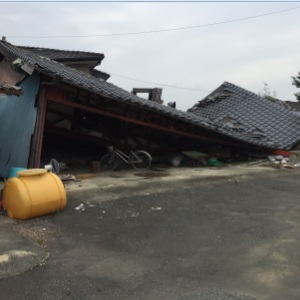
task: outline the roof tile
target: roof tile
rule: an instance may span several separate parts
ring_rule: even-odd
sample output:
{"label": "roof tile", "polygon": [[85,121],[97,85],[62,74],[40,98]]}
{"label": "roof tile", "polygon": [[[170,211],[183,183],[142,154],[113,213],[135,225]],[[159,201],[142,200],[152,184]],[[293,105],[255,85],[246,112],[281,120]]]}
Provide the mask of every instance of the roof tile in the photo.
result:
{"label": "roof tile", "polygon": [[[287,149],[300,141],[300,122],[297,116],[276,104],[262,98],[257,95],[232,84],[227,82],[222,85],[215,91],[192,107],[188,112],[184,112],[156,103],[150,101],[132,94],[112,84],[91,76],[85,74],[51,59],[37,55],[34,50],[32,53],[29,48],[22,47],[17,47],[1,40],[0,45],[0,52],[11,59],[20,58],[24,61],[35,66],[39,72],[52,76],[53,78],[58,77],[64,82],[89,91],[99,95],[140,107],[148,110],[155,111],[167,116],[172,116],[177,119],[204,128],[220,133],[240,141],[264,147],[272,148]],[[238,126],[221,126],[216,120],[230,116],[241,125]],[[261,135],[255,134],[256,130],[263,133]]]}
{"label": "roof tile", "polygon": [[[249,91],[243,89],[225,81],[223,85],[192,107],[189,112],[201,117],[209,117],[215,119],[223,117],[233,117],[238,122],[242,124],[249,131],[243,132],[235,129],[231,131],[231,135],[234,137],[250,143],[257,143],[256,139],[259,139],[259,145],[271,145],[281,149],[289,148],[300,141],[300,120],[297,116],[276,103],[273,103]],[[223,91],[228,93],[226,98],[221,97]],[[258,135],[254,133],[254,129],[264,133]],[[220,130],[224,131],[228,131],[229,129],[223,126]]]}

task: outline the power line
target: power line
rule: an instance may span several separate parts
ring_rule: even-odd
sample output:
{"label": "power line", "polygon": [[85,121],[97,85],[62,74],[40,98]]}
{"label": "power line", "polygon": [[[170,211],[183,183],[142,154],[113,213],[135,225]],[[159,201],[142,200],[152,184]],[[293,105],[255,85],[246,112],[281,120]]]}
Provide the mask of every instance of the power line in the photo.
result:
{"label": "power line", "polygon": [[109,74],[130,80],[144,83],[153,84],[153,85],[169,87],[174,88],[188,90],[204,92],[211,92],[211,90],[203,89],[191,88],[176,86],[171,85],[167,84],[163,84],[159,83],[145,81],[128,77],[126,76],[115,74],[110,72],[106,72]]}
{"label": "power line", "polygon": [[26,39],[29,38],[33,39],[44,38],[79,38],[102,37],[121,36],[134,35],[147,34],[167,32],[175,31],[192,29],[218,25],[236,22],[267,16],[285,12],[298,9],[300,8],[300,6],[296,7],[273,12],[258,15],[247,17],[235,19],[224,21],[199,25],[183,27],[169,29],[165,29],[146,31],[135,32],[119,33],[106,34],[86,35],[67,35],[45,36],[6,36],[9,38],[22,38]]}

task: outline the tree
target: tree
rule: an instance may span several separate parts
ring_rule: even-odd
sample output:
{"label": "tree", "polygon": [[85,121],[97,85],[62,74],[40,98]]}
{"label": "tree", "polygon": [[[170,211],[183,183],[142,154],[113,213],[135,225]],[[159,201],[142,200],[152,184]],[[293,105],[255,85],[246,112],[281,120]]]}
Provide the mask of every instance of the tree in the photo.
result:
{"label": "tree", "polygon": [[[299,70],[298,76],[294,77],[293,75],[292,77],[293,81],[292,84],[296,86],[298,88],[300,88],[300,72]],[[298,100],[299,103],[300,101],[300,92],[293,94],[295,95],[297,100]]]}
{"label": "tree", "polygon": [[279,100],[276,97],[276,92],[274,91],[271,93],[267,83],[264,82],[264,86],[262,90],[258,93],[259,96],[272,102],[275,102]]}

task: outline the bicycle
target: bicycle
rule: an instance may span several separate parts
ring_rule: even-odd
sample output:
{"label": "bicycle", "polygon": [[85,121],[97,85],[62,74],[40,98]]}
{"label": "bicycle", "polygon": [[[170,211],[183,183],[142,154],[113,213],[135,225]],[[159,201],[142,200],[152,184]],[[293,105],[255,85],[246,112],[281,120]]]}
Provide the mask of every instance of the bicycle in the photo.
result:
{"label": "bicycle", "polygon": [[127,164],[129,164],[133,166],[136,170],[148,170],[150,167],[152,162],[152,158],[150,154],[147,152],[143,150],[135,151],[131,150],[128,156],[127,154],[126,154],[120,150],[112,146],[111,146],[107,148],[109,152],[102,157],[100,161],[100,166],[101,170],[106,171],[111,171],[115,170],[118,166],[120,161],[120,159]]}

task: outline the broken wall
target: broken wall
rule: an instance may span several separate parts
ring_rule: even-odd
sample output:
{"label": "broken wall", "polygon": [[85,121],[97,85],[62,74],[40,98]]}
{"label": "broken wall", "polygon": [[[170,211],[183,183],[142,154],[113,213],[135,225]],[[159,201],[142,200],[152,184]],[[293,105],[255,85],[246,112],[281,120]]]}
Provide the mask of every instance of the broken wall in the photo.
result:
{"label": "broken wall", "polygon": [[37,110],[35,104],[40,82],[39,77],[34,75],[29,77],[23,81],[20,85],[24,93],[23,95],[19,97],[10,95],[11,96],[6,95],[0,96],[0,176],[4,177],[8,177],[10,169],[13,167],[22,167],[27,168],[28,160],[30,151],[31,137],[34,132]]}
{"label": "broken wall", "polygon": [[0,62],[0,82],[4,82],[9,84],[11,85],[15,85],[21,80],[24,78],[24,75],[18,73],[13,70],[10,62],[4,60]]}

